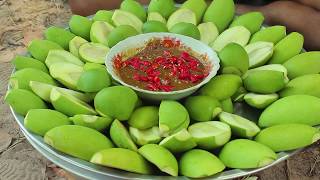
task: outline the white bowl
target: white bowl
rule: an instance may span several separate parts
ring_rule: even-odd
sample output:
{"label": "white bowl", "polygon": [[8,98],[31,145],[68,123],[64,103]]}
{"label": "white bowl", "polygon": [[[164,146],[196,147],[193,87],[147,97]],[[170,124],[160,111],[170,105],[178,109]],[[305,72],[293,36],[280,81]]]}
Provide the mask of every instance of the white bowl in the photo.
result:
{"label": "white bowl", "polygon": [[[138,95],[142,98],[156,101],[165,100],[163,99],[177,100],[185,97],[193,93],[198,89],[205,84],[212,78],[216,75],[218,70],[220,67],[219,63],[220,61],[215,51],[205,44],[197,40],[187,36],[177,34],[169,33],[149,33],[145,34],[142,34],[135,36],[130,37],[120,42],[113,47],[112,47],[107,56],[105,63],[107,67],[107,70],[114,80],[118,81],[122,85],[129,87],[136,91]],[[209,74],[202,82],[196,85],[186,89],[174,91],[166,92],[151,91],[139,88],[135,86],[130,85],[122,81],[114,68],[113,63],[114,57],[117,55],[132,49],[139,48],[145,46],[146,42],[154,38],[164,38],[166,37],[179,40],[185,46],[192,49],[196,53],[202,55],[206,55],[208,63],[211,66]]]}

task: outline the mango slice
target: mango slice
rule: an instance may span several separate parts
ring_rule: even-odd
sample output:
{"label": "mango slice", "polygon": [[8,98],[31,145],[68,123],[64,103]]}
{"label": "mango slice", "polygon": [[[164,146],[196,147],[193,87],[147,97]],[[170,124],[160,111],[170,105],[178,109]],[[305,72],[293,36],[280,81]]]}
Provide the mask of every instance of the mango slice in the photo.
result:
{"label": "mango slice", "polygon": [[144,33],[157,32],[168,32],[167,26],[163,23],[159,21],[149,21],[145,22],[142,28],[142,32]]}
{"label": "mango slice", "polygon": [[75,37],[75,35],[69,31],[59,27],[52,26],[47,29],[46,30],[44,33],[46,39],[56,43],[60,45],[60,46],[66,50],[70,49],[69,48],[69,41]]}
{"label": "mango slice", "polygon": [[255,69],[250,69],[247,73],[243,75],[243,78],[245,78],[250,72],[255,71],[264,70],[268,70],[277,71],[283,73],[284,77],[285,84],[286,83],[290,82],[289,81],[288,75],[288,71],[287,71],[286,67],[280,64],[267,64],[269,65],[264,65],[259,67],[253,68]]}
{"label": "mango slice", "polygon": [[151,0],[148,7],[148,13],[153,12],[157,12],[161,14],[164,18],[168,18],[175,10],[175,2],[172,0]]}
{"label": "mango slice", "polygon": [[129,125],[135,128],[143,130],[151,128],[154,126],[158,125],[159,121],[159,117],[158,112],[159,112],[159,108],[155,106],[144,106],[136,109],[135,110],[130,117],[129,121],[128,122]]}
{"label": "mango slice", "polygon": [[171,152],[163,147],[156,144],[148,144],[143,146],[137,151],[150,162],[156,166],[162,171],[173,176],[177,176],[178,174],[178,163],[176,159]]}
{"label": "mango slice", "polygon": [[162,138],[161,139],[160,132],[160,131],[158,127],[154,126],[154,127],[148,129],[142,130],[133,127],[129,127],[129,132],[131,137],[135,143],[141,146],[148,144],[155,144],[160,142]]}
{"label": "mango slice", "polygon": [[133,14],[139,18],[142,22],[146,21],[146,12],[144,7],[138,2],[134,0],[123,0],[120,6],[121,11],[122,10],[127,11]]}
{"label": "mango slice", "polygon": [[40,61],[30,57],[22,56],[17,55],[11,62],[15,67],[16,71],[17,70],[28,68],[32,68],[40,70],[46,73],[48,73],[48,70],[44,63]]}
{"label": "mango slice", "polygon": [[46,133],[44,137],[44,141],[55,149],[72,156],[89,161],[94,154],[99,151],[113,147],[113,145],[109,139],[105,136],[99,132],[90,128],[74,125],[65,125],[57,127],[50,130]]}
{"label": "mango slice", "polygon": [[106,22],[112,24],[112,17],[113,13],[112,11],[104,10],[98,10],[92,19],[93,19],[94,23],[96,21],[101,21]]}
{"label": "mango slice", "polygon": [[47,56],[49,51],[55,49],[64,49],[56,43],[53,42],[48,40],[41,40],[35,39],[30,42],[27,48],[31,55],[36,59],[40,60],[40,61],[44,62]]}
{"label": "mango slice", "polygon": [[259,109],[263,109],[265,108],[277,100],[278,100],[279,96],[279,95],[275,93],[269,94],[263,94],[249,93],[244,96],[244,98],[245,102],[251,106]]}
{"label": "mango slice", "polygon": [[70,53],[71,53],[75,56],[79,58],[80,57],[79,52],[79,50],[80,46],[86,43],[88,43],[88,41],[84,39],[79,36],[77,36],[73,38],[69,43],[69,49]]}
{"label": "mango slice", "polygon": [[225,112],[231,113],[235,112],[234,111],[233,103],[231,98],[228,98],[224,100],[219,101],[221,102],[222,111],[223,110]]}
{"label": "mango slice", "polygon": [[175,25],[182,22],[189,23],[195,25],[197,24],[197,21],[195,13],[192,10],[188,9],[180,9],[176,11],[169,17],[169,18],[167,22],[167,26],[169,30]]}
{"label": "mango slice", "polygon": [[61,62],[67,63],[71,63],[79,66],[83,66],[84,64],[81,60],[72,54],[67,51],[63,50],[50,50],[47,57],[45,61],[45,63],[50,70],[50,66],[55,63],[63,63]]}
{"label": "mango slice", "polygon": [[166,20],[160,13],[156,12],[149,12],[148,14],[147,21],[157,21],[161,22],[165,24],[168,22]]}
{"label": "mango slice", "polygon": [[111,124],[113,120],[112,118],[107,116],[105,117],[101,117],[92,115],[78,114],[79,115],[75,115],[71,117],[70,116],[70,120],[76,125],[88,127],[94,129],[98,131],[102,131],[108,128]]}
{"label": "mango slice", "polygon": [[178,23],[173,26],[169,29],[169,32],[183,35],[191,37],[195,39],[200,40],[200,33],[196,25],[189,23],[181,22],[179,23]]}
{"label": "mango slice", "polygon": [[81,45],[79,49],[79,54],[81,59],[87,62],[97,63],[99,64],[103,64],[105,63],[105,59],[110,49],[108,47],[98,43],[86,43],[82,45]]}
{"label": "mango slice", "polygon": [[197,23],[201,22],[203,14],[204,14],[207,7],[207,5],[205,1],[203,0],[189,0],[185,1],[182,5],[181,8],[186,8],[192,10],[195,14],[196,15]]}
{"label": "mango slice", "polygon": [[263,29],[259,31],[252,35],[250,42],[251,43],[257,42],[259,41],[270,42],[274,44],[276,44],[282,39],[286,36],[286,27],[284,26],[277,25],[275,26],[271,26]]}
{"label": "mango slice", "polygon": [[29,110],[24,120],[24,124],[27,129],[36,134],[42,136],[44,136],[46,132],[52,129],[53,128],[64,125],[69,125],[73,123],[68,119],[68,117],[67,116],[57,111],[49,109],[32,109],[30,110]]}
{"label": "mango slice", "polygon": [[110,130],[110,136],[112,140],[115,144],[117,147],[122,148],[131,149],[129,150],[137,151],[137,147],[131,138],[129,134],[129,133],[126,128],[119,120],[115,119],[111,125]]}
{"label": "mango slice", "polygon": [[115,26],[125,25],[129,25],[133,27],[136,31],[140,33],[142,29],[143,23],[137,16],[129,12],[121,10],[115,10],[112,17],[112,20]]}
{"label": "mango slice", "polygon": [[69,21],[69,25],[71,32],[78,36],[79,36],[87,40],[90,40],[90,31],[92,23],[92,21],[85,17],[78,15],[72,15],[72,16]]}
{"label": "mango slice", "polygon": [[263,23],[264,19],[264,17],[262,13],[260,12],[249,12],[235,18],[232,22],[229,27],[242,26],[246,27],[250,32],[252,34],[253,34],[260,30],[261,27]]}
{"label": "mango slice", "polygon": [[95,69],[91,69],[83,72],[80,77],[77,83],[77,89],[78,89],[84,92],[97,92],[104,88],[105,88],[111,85],[111,79],[109,75],[106,70],[101,68],[102,69],[99,68]]}
{"label": "mango slice", "polygon": [[85,71],[93,69],[104,69],[104,71],[106,67],[104,65],[96,63],[92,63],[88,62],[86,64],[85,62],[84,69]]}
{"label": "mango slice", "polygon": [[108,45],[110,48],[117,44],[119,42],[131,36],[135,36],[135,35],[139,34],[137,30],[131,26],[129,25],[122,25],[117,27],[112,31],[111,31],[108,37]]}
{"label": "mango slice", "polygon": [[100,43],[104,45],[108,46],[108,36],[110,33],[114,28],[112,25],[106,22],[102,21],[95,21],[92,25],[90,32],[90,38],[91,42],[98,43]]}
{"label": "mango slice", "polygon": [[[247,93],[247,91],[242,85],[236,92],[231,98],[232,101],[236,102],[240,102],[244,100],[244,97]],[[226,112],[227,112],[229,111],[223,110]],[[222,101],[221,101],[222,103],[224,102]],[[230,112],[228,113],[233,113],[231,112]]]}
{"label": "mango slice", "polygon": [[245,139],[237,139],[232,141],[231,141],[224,146],[221,151],[219,155],[220,160],[222,161],[224,165],[230,168],[238,168],[242,169],[255,168],[262,167],[270,164],[275,160],[277,159],[277,155],[268,147],[264,145],[254,141]]}
{"label": "mango slice", "polygon": [[200,178],[210,176],[218,173],[224,170],[225,169],[225,165],[213,154],[207,151],[199,149],[193,149],[183,154],[179,162],[179,172],[183,175],[192,178]]}
{"label": "mango slice", "polygon": [[190,134],[186,129],[183,129],[173,134],[172,135],[167,137],[160,142],[159,145],[164,147],[173,153],[177,153],[184,152],[188,150],[192,149],[197,146],[197,145],[193,138]]}
{"label": "mango slice", "polygon": [[218,37],[219,33],[219,32],[217,28],[214,23],[210,22],[205,22],[207,23],[202,23],[197,26],[200,33],[200,41],[208,45],[210,44]]}
{"label": "mango slice", "polygon": [[131,172],[142,174],[151,174],[152,170],[151,166],[141,155],[134,151],[128,149],[118,148],[108,148],[110,149],[105,149],[98,152],[93,155],[90,161],[92,163],[101,165],[113,168],[115,168]]}
{"label": "mango slice", "polygon": [[272,43],[268,42],[254,42],[256,43],[252,43],[246,46],[245,49],[248,54],[249,58],[249,67],[252,68],[264,65],[272,56],[274,51],[273,50],[274,47]]}

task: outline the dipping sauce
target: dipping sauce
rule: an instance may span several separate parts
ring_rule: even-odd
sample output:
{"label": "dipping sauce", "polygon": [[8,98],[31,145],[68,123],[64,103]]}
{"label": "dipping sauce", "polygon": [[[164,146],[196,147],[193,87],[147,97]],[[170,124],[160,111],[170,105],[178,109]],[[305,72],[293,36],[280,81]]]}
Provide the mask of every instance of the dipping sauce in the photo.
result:
{"label": "dipping sauce", "polygon": [[[189,48],[187,48],[177,40],[167,38],[163,39],[155,38],[146,43],[144,47],[135,50],[135,54],[126,58],[124,54],[120,54],[114,57],[113,61],[115,69],[122,81],[128,84],[142,89],[154,91],[163,91],[167,92],[185,89],[199,84],[209,73],[209,66],[203,63],[206,57],[202,55],[198,55]],[[198,60],[202,57],[202,61]]]}

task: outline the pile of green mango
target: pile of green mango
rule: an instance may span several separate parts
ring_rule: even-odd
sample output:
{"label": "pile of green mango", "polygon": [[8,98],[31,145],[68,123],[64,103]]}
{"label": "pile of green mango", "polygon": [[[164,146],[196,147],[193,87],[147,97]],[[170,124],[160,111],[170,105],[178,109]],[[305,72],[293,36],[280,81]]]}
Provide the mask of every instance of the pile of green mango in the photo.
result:
{"label": "pile of green mango", "polygon": [[[208,4],[203,0],[187,0],[177,9],[173,0],[151,0],[147,10],[135,0],[124,0],[119,9],[113,11],[99,10],[92,19],[73,14],[69,22],[69,29],[50,27],[46,30],[44,40],[37,39],[30,42],[28,49],[30,56],[16,56],[12,62],[16,69],[10,78],[10,87],[4,99],[16,112],[24,117],[24,125],[30,132],[43,137],[45,142],[60,152],[100,165],[136,173],[157,175],[161,172],[173,176],[183,175],[192,178],[204,178],[221,172],[226,168],[252,169],[269,165],[277,159],[277,152],[293,150],[307,146],[320,139],[320,132],[317,127],[320,123],[320,51],[302,52],[303,36],[295,31],[287,35],[285,26],[262,27],[264,16],[258,12],[252,12],[235,17],[235,6],[233,0],[215,0]],[[192,95],[179,101],[167,100],[152,102],[141,100],[135,91],[127,87],[118,85],[111,77],[103,64],[106,56],[111,48],[122,40],[134,35],[150,32],[168,32],[182,34],[199,40],[211,47],[219,54],[221,68],[216,76]],[[259,119],[250,119],[234,113],[234,102],[244,103],[255,109],[259,109],[261,113]]]}

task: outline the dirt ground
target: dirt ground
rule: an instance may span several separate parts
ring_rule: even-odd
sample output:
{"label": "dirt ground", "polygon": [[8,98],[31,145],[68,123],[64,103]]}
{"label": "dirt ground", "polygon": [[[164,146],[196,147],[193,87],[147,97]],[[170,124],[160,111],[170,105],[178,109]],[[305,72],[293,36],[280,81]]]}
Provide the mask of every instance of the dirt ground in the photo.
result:
{"label": "dirt ground", "polygon": [[[13,68],[9,61],[15,56],[13,55],[25,52],[25,47],[31,39],[37,38],[41,38],[43,30],[51,25],[62,26],[66,25],[71,13],[66,1],[58,0],[0,0],[0,180],[21,180],[64,179],[75,179],[72,175],[61,169],[46,159],[33,148],[26,140],[20,131],[11,114],[8,107],[3,101],[7,86],[9,76]],[[315,180],[320,180],[320,142],[312,146],[305,149],[304,151],[277,165],[252,176],[253,179],[270,180],[283,180],[287,179],[294,180],[302,180],[306,179]]]}

